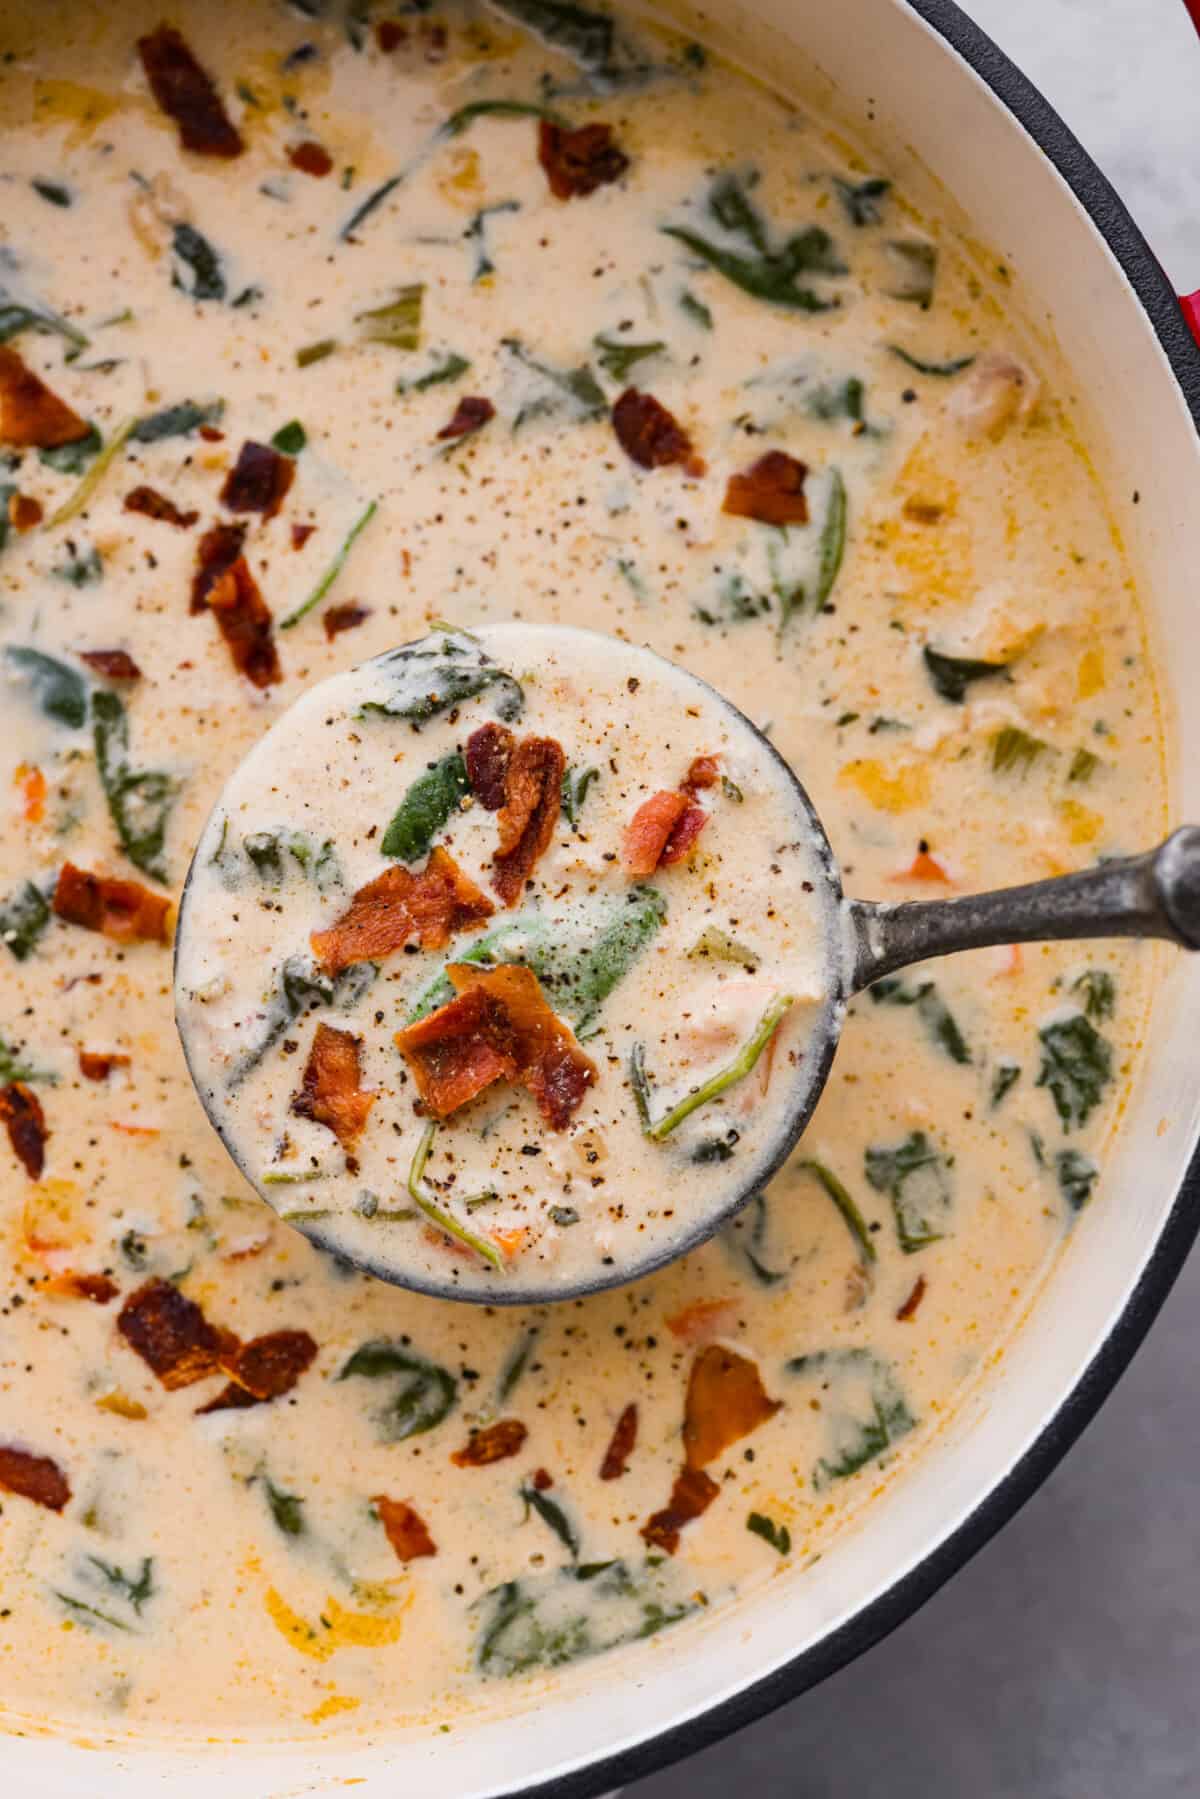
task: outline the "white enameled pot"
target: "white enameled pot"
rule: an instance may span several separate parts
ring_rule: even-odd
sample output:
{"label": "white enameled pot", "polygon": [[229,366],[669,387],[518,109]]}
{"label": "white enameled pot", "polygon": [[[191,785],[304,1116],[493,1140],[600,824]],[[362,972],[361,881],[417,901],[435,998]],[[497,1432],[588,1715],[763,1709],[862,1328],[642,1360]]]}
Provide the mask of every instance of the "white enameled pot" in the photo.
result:
{"label": "white enameled pot", "polygon": [[[520,1691],[508,1716],[476,1728],[303,1747],[245,1743],[169,1751],[29,1737],[0,1741],[0,1786],[21,1799],[88,1799],[120,1792],[124,1799],[291,1799],[353,1788],[357,1799],[498,1799],[502,1795],[588,1799],[746,1723],[858,1655],[922,1602],[1017,1509],[1075,1439],[1126,1365],[1166,1295],[1200,1223],[1200,1090],[1195,1043],[1200,1011],[1200,958],[1174,957],[1148,1030],[1141,1071],[1103,1194],[1084,1215],[1030,1318],[940,1437],[811,1568],[794,1571],[705,1622]],[[775,84],[867,131],[898,178],[918,194],[936,175],[973,236],[1008,266],[1019,301],[1066,359],[1083,422],[1152,612],[1173,753],[1172,815],[1200,819],[1200,610],[1193,591],[1200,562],[1200,357],[1164,275],[1113,193],[1053,111],[949,0],[731,0],[693,9],[689,23]]]}

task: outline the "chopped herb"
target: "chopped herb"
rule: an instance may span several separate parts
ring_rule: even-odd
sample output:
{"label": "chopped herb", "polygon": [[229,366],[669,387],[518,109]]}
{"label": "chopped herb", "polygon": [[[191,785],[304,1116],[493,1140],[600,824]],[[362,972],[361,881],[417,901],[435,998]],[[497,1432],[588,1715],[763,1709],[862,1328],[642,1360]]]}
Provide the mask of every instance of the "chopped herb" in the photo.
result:
{"label": "chopped herb", "polygon": [[125,1633],[129,1632],[131,1627],[108,1614],[60,1590],[55,1589],[55,1595],[67,1608],[75,1619],[87,1629],[94,1629],[99,1625]]}
{"label": "chopped herb", "polygon": [[31,180],[31,185],[38,195],[51,204],[60,208],[68,208],[73,204],[71,192],[62,184],[42,179],[35,178]]}
{"label": "chopped herb", "polygon": [[1055,1156],[1055,1170],[1060,1189],[1072,1213],[1077,1214],[1087,1204],[1099,1174],[1099,1167],[1091,1157],[1074,1148],[1067,1148],[1057,1152]]}
{"label": "chopped herb", "polygon": [[687,952],[688,957],[692,959],[703,958],[739,965],[753,972],[758,968],[760,959],[754,952],[714,926],[708,926]]}
{"label": "chopped herb", "polygon": [[498,1272],[503,1272],[503,1258],[497,1246],[489,1239],[481,1237],[464,1226],[440,1205],[422,1185],[424,1171],[437,1131],[437,1122],[432,1120],[425,1127],[412,1161],[407,1179],[407,1189],[416,1206],[438,1229],[479,1256]]}
{"label": "chopped herb", "polygon": [[1091,751],[1081,746],[1075,750],[1069,768],[1067,777],[1068,783],[1084,783],[1090,780],[1101,760]]}
{"label": "chopped herb", "polygon": [[693,1164],[708,1165],[731,1160],[740,1139],[740,1134],[735,1127],[730,1127],[723,1135],[700,1140],[691,1152],[689,1158]]}
{"label": "chopped herb", "polygon": [[76,729],[83,727],[87,716],[87,684],[79,673],[59,660],[31,647],[10,645],[4,649],[4,659],[10,670],[28,685],[42,713],[59,724]]}
{"label": "chopped herb", "polygon": [[1114,978],[1109,971],[1091,967],[1082,973],[1071,985],[1071,992],[1083,994],[1085,1013],[1090,1020],[1101,1020],[1110,1018],[1115,1014],[1116,990]]}
{"label": "chopped herb", "polygon": [[813,313],[832,309],[839,301],[818,295],[811,286],[799,284],[800,275],[843,276],[848,272],[827,232],[816,224],[794,233],[773,249],[768,225],[750,198],[751,179],[744,181],[730,171],[718,176],[709,191],[703,210],[724,235],[722,242],[713,241],[684,225],[665,225],[660,228],[748,294],[785,308]]}
{"label": "chopped herb", "polygon": [[40,449],[38,453],[40,462],[57,472],[67,474],[81,474],[88,464],[101,450],[103,443],[102,435],[95,426],[91,424],[86,435],[71,442],[47,449]]}
{"label": "chopped herb", "polygon": [[794,1359],[785,1364],[789,1373],[816,1378],[832,1390],[830,1398],[821,1403],[826,1420],[828,1450],[813,1467],[813,1485],[819,1491],[835,1480],[847,1478],[882,1455],[917,1424],[891,1365],[866,1348],[820,1350]]}
{"label": "chopped herb", "polygon": [[974,682],[1007,674],[1008,664],[971,658],[963,658],[947,655],[926,645],[923,650],[923,660],[935,690],[945,700],[959,704],[965,701],[968,689]]}
{"label": "chopped herb", "polygon": [[817,1180],[840,1213],[865,1264],[873,1264],[877,1259],[877,1253],[871,1233],[858,1206],[843,1183],[825,1165],[814,1159],[806,1159],[798,1165]]}
{"label": "chopped herb", "polygon": [[49,309],[30,306],[15,301],[4,286],[0,283],[0,343],[6,342],[23,331],[31,329],[61,337],[72,347],[64,359],[72,361],[89,346],[90,339],[68,321]]}
{"label": "chopped herb", "polygon": [[417,726],[464,701],[489,690],[498,716],[509,724],[519,717],[525,700],[522,687],[512,676],[492,662],[481,650],[477,640],[468,633],[451,629],[433,634],[415,644],[405,646],[382,659],[381,666],[396,672],[396,690],[387,700],[366,702],[356,716],[402,718]]}
{"label": "chopped herb", "polygon": [[940,362],[933,362],[920,359],[901,346],[894,344],[887,344],[890,353],[916,372],[929,377],[950,378],[962,372],[973,364],[976,359],[974,355],[970,354]]}
{"label": "chopped herb", "polygon": [[306,368],[328,357],[339,347],[336,339],[328,338],[302,347],[295,352],[296,364],[301,368]]}
{"label": "chopped herb", "polygon": [[342,571],[354,543],[376,513],[378,506],[377,501],[371,501],[347,533],[328,567],[306,599],[280,622],[279,629],[284,630],[292,628],[311,612],[326,596]]}
{"label": "chopped herb", "polygon": [[155,1588],[153,1577],[153,1557],[145,1557],[136,1576],[126,1573],[121,1567],[89,1554],[84,1558],[111,1588],[122,1596],[139,1617],[143,1606],[153,1595]]}
{"label": "chopped herb", "polygon": [[590,785],[599,778],[599,771],[596,767],[580,768],[569,766],[564,773],[562,783],[562,811],[574,833],[579,833],[579,820]]}
{"label": "chopped herb", "polygon": [[472,282],[477,282],[494,273],[495,265],[491,258],[486,235],[487,221],[491,216],[520,210],[520,203],[514,200],[508,200],[483,207],[475,213],[463,232],[464,239],[476,245],[475,260],[472,273]]}
{"label": "chopped herb", "polygon": [[461,808],[461,801],[472,792],[466,766],[461,752],[453,751],[430,768],[410,786],[388,825],[380,847],[383,854],[408,863],[416,862],[429,853],[433,839]]}
{"label": "chopped herb", "polygon": [[597,88],[609,88],[638,72],[625,66],[618,54],[615,22],[610,15],[592,10],[567,0],[492,0],[498,10],[514,19],[548,45],[569,57]]}
{"label": "chopped herb", "polygon": [[[316,840],[307,833],[285,827],[252,833],[243,838],[242,847],[260,882],[271,888],[282,887],[295,867],[322,895],[345,884],[339,859],[332,840]],[[212,859],[221,863],[223,874],[229,869],[228,856],[223,853]]]}
{"label": "chopped herb", "polygon": [[355,322],[361,326],[361,335],[366,341],[409,351],[420,348],[424,284],[416,283],[398,289],[394,300],[384,305],[355,314]]}
{"label": "chopped herb", "polygon": [[998,1063],[993,1073],[990,1090],[990,1104],[993,1109],[997,1108],[1008,1093],[1021,1077],[1022,1065],[1014,1061],[1005,1060]]}
{"label": "chopped herb", "polygon": [[457,1381],[446,1369],[401,1344],[388,1339],[375,1339],[360,1346],[350,1357],[336,1378],[341,1381],[354,1376],[390,1382],[392,1390],[384,1405],[374,1414],[383,1442],[396,1443],[436,1428],[451,1412],[457,1401]]}
{"label": "chopped herb", "polygon": [[0,902],[0,938],[18,961],[24,961],[32,954],[50,920],[50,907],[46,896],[33,882],[27,881]]}
{"label": "chopped herb", "polygon": [[928,980],[912,986],[899,977],[891,976],[875,982],[868,990],[873,1003],[915,1008],[930,1035],[952,1060],[960,1064],[969,1064],[972,1059],[968,1046],[956,1021],[940,996],[936,983]]}
{"label": "chopped herb", "polygon": [[919,240],[892,240],[886,246],[896,269],[895,285],[886,290],[890,297],[928,309],[932,301],[938,266],[938,249],[931,243]]}
{"label": "chopped herb", "polygon": [[527,1509],[532,1509],[554,1533],[567,1549],[573,1560],[578,1560],[580,1539],[577,1528],[557,1502],[531,1484],[524,1484],[520,1489],[520,1496],[525,1502]]}
{"label": "chopped herb", "polygon": [[363,200],[340,230],[339,236],[342,241],[349,239],[354,233],[384,202],[404,181],[407,171],[403,171],[389,178],[377,187]]}
{"label": "chopped herb", "polygon": [[635,1045],[630,1058],[630,1079],[634,1089],[644,1134],[653,1141],[661,1142],[693,1113],[748,1076],[771,1040],[794,1000],[792,995],[780,994],[768,1005],[753,1032],[731,1062],[680,1101],[655,1123],[651,1121],[648,1102],[649,1088],[644,1068],[644,1053],[642,1044]]}
{"label": "chopped herb", "polygon": [[396,388],[397,395],[412,392],[422,392],[437,385],[455,382],[471,368],[471,362],[457,353],[448,353],[440,362],[436,362],[425,374],[408,381],[397,381]]}
{"label": "chopped herb", "polygon": [[557,369],[530,356],[518,339],[502,339],[503,348],[528,372],[539,377],[542,384],[541,392],[535,391],[516,412],[512,428],[515,433],[532,420],[568,410],[579,422],[600,416],[608,410],[605,395],[587,363],[575,369]]}
{"label": "chopped herb", "polygon": [[1037,760],[1050,747],[1045,741],[1032,736],[1019,727],[1006,726],[992,736],[992,767],[995,772],[1007,772],[1016,769],[1024,778]]}
{"label": "chopped herb", "polygon": [[458,137],[467,131],[478,119],[487,117],[514,118],[536,117],[564,127],[568,121],[559,113],[542,103],[505,99],[492,99],[471,102],[457,109],[438,128],[437,135],[446,139]]}
{"label": "chopped herb", "polygon": [[627,384],[630,372],[638,363],[665,350],[666,344],[660,340],[640,344],[619,341],[597,334],[592,340],[598,351],[597,360],[600,365],[615,381],[623,386]]}
{"label": "chopped herb", "polygon": [[782,1556],[787,1556],[791,1550],[791,1536],[787,1527],[776,1523],[766,1515],[756,1512],[751,1512],[746,1519],[746,1527],[749,1532],[761,1538]]}
{"label": "chopped herb", "polygon": [[306,447],[308,440],[304,426],[297,420],[292,420],[279,429],[273,436],[271,440],[272,447],[281,453],[293,457],[298,456]]}
{"label": "chopped herb", "polygon": [[505,1404],[525,1373],[540,1335],[540,1326],[533,1326],[523,1332],[505,1361],[498,1378],[496,1391],[497,1405]]}
{"label": "chopped herb", "polygon": [[680,309],[702,329],[710,332],[713,328],[713,316],[711,310],[689,290],[685,289],[680,293],[678,302]]}
{"label": "chopped herb", "polygon": [[183,401],[137,420],[130,429],[128,441],[148,444],[179,436],[189,435],[201,426],[215,425],[223,415],[226,404],[221,398],[206,403]]}
{"label": "chopped herb", "polygon": [[1083,1125],[1098,1104],[1112,1075],[1112,1047],[1081,1012],[1042,1027],[1038,1034],[1043,1050],[1037,1086],[1048,1086],[1065,1131]]}
{"label": "chopped herb", "polygon": [[840,177],[834,177],[834,187],[851,224],[857,229],[882,223],[882,207],[880,203],[890,190],[891,182],[887,178],[871,177],[856,183]]}
{"label": "chopped herb", "polygon": [[303,1514],[304,1502],[302,1498],[279,1487],[265,1474],[263,1480],[268,1505],[275,1523],[283,1534],[293,1537],[305,1535],[306,1527]]}
{"label": "chopped herb", "polygon": [[63,562],[55,566],[51,571],[55,577],[77,588],[98,583],[103,577],[103,566],[99,552],[94,545],[90,545],[78,554],[71,555]]}
{"label": "chopped herb", "polygon": [[163,771],[134,768],[129,761],[129,721],[123,702],[114,692],[97,689],[91,699],[96,765],[111,817],[123,850],[141,870],[164,883],[167,878],[164,845],[170,815],[180,789],[177,781]]}
{"label": "chopped herb", "polygon": [[49,528],[56,528],[84,512],[115,459],[120,454],[136,423],[132,420],[122,423],[95,457],[73,493],[49,519]]}
{"label": "chopped herb", "polygon": [[826,604],[840,572],[845,550],[847,515],[847,500],[845,484],[840,470],[835,467],[829,470],[829,490],[824,520],[818,547],[818,574],[813,609],[819,613]]}
{"label": "chopped herb", "polygon": [[172,249],[177,262],[172,274],[172,284],[196,302],[222,301],[226,298],[227,288],[220,257],[209,241],[190,224],[179,222],[173,227]]}
{"label": "chopped herb", "polygon": [[763,1259],[769,1227],[769,1203],[766,1193],[760,1192],[751,1196],[744,1207],[720,1233],[721,1239],[731,1254],[744,1261],[755,1279],[761,1286],[772,1286],[786,1279],[786,1270],[771,1269]]}
{"label": "chopped herb", "polygon": [[870,434],[878,434],[865,424],[865,386],[860,377],[850,376],[839,382],[820,383],[809,389],[806,408],[809,416],[824,422],[845,419],[855,424],[864,426]]}
{"label": "chopped herb", "polygon": [[864,1155],[865,1174],[873,1189],[890,1195],[900,1247],[905,1254],[912,1254],[945,1237],[952,1200],[949,1163],[934,1147],[924,1132],[917,1129],[897,1145],[868,1147]]}

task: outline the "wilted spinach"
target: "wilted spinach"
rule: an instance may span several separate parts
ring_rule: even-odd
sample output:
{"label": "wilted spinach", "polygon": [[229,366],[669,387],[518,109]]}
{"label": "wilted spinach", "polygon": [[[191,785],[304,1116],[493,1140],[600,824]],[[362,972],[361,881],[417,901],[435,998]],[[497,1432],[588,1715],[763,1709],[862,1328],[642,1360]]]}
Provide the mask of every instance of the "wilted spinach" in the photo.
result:
{"label": "wilted spinach", "polygon": [[91,701],[96,766],[112,820],[123,850],[139,868],[161,882],[168,880],[164,849],[169,818],[179,792],[179,782],[163,771],[134,768],[129,759],[129,728],[127,712],[119,696],[109,690],[94,690]]}
{"label": "wilted spinach", "polygon": [[383,1381],[390,1387],[389,1398],[373,1413],[383,1442],[399,1442],[433,1429],[449,1415],[457,1401],[457,1380],[445,1369],[401,1343],[386,1339],[377,1339],[361,1345],[343,1366],[337,1380],[358,1377]]}
{"label": "wilted spinach", "polygon": [[461,803],[471,792],[465,761],[460,752],[453,751],[432,766],[409,787],[386,829],[381,844],[381,853],[409,864],[428,854],[434,837],[460,809]]}
{"label": "wilted spinach", "polygon": [[864,1158],[865,1174],[872,1187],[891,1198],[900,1248],[907,1254],[914,1253],[945,1237],[953,1198],[948,1159],[941,1155],[923,1131],[916,1130],[896,1145],[867,1147]]}

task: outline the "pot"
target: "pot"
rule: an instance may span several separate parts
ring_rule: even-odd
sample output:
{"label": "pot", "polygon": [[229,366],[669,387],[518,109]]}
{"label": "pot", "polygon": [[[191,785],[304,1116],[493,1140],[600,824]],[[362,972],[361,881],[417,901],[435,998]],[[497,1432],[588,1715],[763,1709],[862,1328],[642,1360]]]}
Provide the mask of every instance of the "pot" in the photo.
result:
{"label": "pot", "polygon": [[[553,1680],[524,1689],[508,1716],[469,1730],[289,1749],[275,1744],[140,1750],[25,1736],[0,1747],[6,1791],[43,1799],[82,1799],[119,1790],[130,1799],[207,1799],[217,1781],[224,1799],[294,1799],[354,1785],[362,1799],[405,1792],[427,1799],[588,1799],[711,1742],[799,1694],[869,1647],[915,1609],[1004,1523],[1047,1476],[1110,1392],[1163,1303],[1200,1226],[1200,1089],[1193,1078],[1200,958],[1174,963],[1146,1033],[1149,1043],[1102,1198],[1085,1213],[1021,1332],[904,1478],[872,1501],[866,1528],[847,1528],[815,1566],[797,1571],[689,1630],[583,1666],[559,1689]],[[868,130],[910,189],[930,188],[929,169],[948,173],[954,210],[1011,270],[1036,324],[1055,340],[1075,376],[1080,411],[1144,591],[1155,596],[1152,622],[1174,749],[1172,815],[1200,817],[1200,711],[1188,689],[1199,637],[1192,570],[1200,563],[1200,355],[1165,276],[1115,194],[1049,105],[949,0],[724,0],[711,16],[695,8],[693,27],[783,87]]]}

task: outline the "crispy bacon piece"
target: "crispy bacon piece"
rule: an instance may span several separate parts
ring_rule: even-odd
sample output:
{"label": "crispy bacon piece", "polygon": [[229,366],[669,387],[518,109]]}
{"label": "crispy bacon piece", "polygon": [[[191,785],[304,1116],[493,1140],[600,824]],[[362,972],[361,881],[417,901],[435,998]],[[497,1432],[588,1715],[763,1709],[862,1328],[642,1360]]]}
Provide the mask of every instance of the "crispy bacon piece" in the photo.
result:
{"label": "crispy bacon piece", "polygon": [[638,1409],[636,1403],[631,1402],[625,1406],[619,1417],[600,1467],[599,1478],[604,1481],[611,1481],[623,1475],[629,1458],[636,1444],[638,1424]]}
{"label": "crispy bacon piece", "polygon": [[348,910],[329,928],[311,935],[312,950],[327,974],[334,975],[357,961],[382,959],[414,941],[424,949],[441,949],[454,934],[493,915],[494,904],[471,882],[446,851],[436,846],[419,874],[400,866],[390,868],[353,895]]}
{"label": "crispy bacon piece", "polygon": [[324,146],[313,140],[306,140],[289,149],[287,153],[289,162],[300,171],[314,178],[323,178],[331,172],[333,167],[333,158]]}
{"label": "crispy bacon piece", "polygon": [[10,346],[0,344],[0,441],[20,448],[33,447],[47,449],[78,441],[88,435],[91,427],[53,393]]}
{"label": "crispy bacon piece", "polygon": [[230,120],[213,81],[194,56],[181,34],[164,22],[152,33],[138,39],[137,47],[155,102],[178,125],[182,147],[198,154],[226,159],[238,157],[244,150],[244,141]]}
{"label": "crispy bacon piece", "polygon": [[8,522],[18,533],[26,533],[42,522],[44,515],[44,507],[35,497],[13,492],[8,498]]}
{"label": "crispy bacon piece", "polygon": [[671,834],[691,804],[683,792],[663,790],[653,795],[639,806],[623,835],[622,860],[625,868],[631,875],[642,877],[653,873],[658,867]]}
{"label": "crispy bacon piece", "polygon": [[295,461],[272,447],[249,440],[242,445],[237,462],[227,475],[220,496],[221,502],[229,509],[237,513],[258,512],[268,521],[278,513],[295,477]]}
{"label": "crispy bacon piece", "polygon": [[702,807],[690,802],[671,829],[659,858],[659,866],[670,866],[686,859],[709,819],[709,813]]}
{"label": "crispy bacon piece", "polygon": [[172,905],[170,898],[156,894],[138,882],[98,875],[67,862],[60,870],[52,903],[54,913],[66,921],[103,934],[121,942],[142,941],[169,942]]}
{"label": "crispy bacon piece", "polygon": [[109,1304],[119,1291],[117,1283],[106,1274],[68,1271],[52,1277],[47,1283],[47,1291],[61,1296],[85,1299],[100,1305]]}
{"label": "crispy bacon piece", "polygon": [[719,1484],[701,1469],[685,1467],[676,1478],[667,1507],[653,1514],[641,1528],[640,1534],[648,1544],[673,1556],[677,1551],[682,1527],[705,1513],[719,1492]]}
{"label": "crispy bacon piece", "polygon": [[376,1496],[373,1501],[389,1542],[399,1559],[404,1563],[437,1554],[437,1548],[424,1522],[414,1508],[405,1502],[393,1500],[384,1496]]}
{"label": "crispy bacon piece", "polygon": [[531,736],[520,740],[513,750],[506,770],[504,803],[498,812],[499,847],[493,858],[492,886],[506,906],[511,907],[521,898],[527,878],[549,845],[560,811],[565,758],[561,745],[556,740]]}
{"label": "crispy bacon piece", "polygon": [[361,1039],[348,1032],[319,1022],[316,1029],[299,1091],[291,1101],[293,1114],[310,1119],[329,1128],[345,1150],[349,1151],[360,1136],[378,1093],[362,1090],[360,1059]]}
{"label": "crispy bacon piece", "polygon": [[32,1180],[39,1180],[43,1171],[45,1144],[49,1135],[42,1106],[36,1095],[25,1083],[17,1081],[0,1087],[0,1119],[4,1123],[12,1149]]}
{"label": "crispy bacon piece", "polygon": [[375,29],[376,39],[380,49],[387,54],[391,52],[407,41],[408,37],[407,27],[400,20],[390,19],[377,22]]}
{"label": "crispy bacon piece", "polygon": [[513,1457],[519,1453],[528,1436],[527,1427],[519,1420],[510,1418],[500,1420],[474,1433],[463,1448],[452,1453],[450,1459],[458,1467],[480,1467]]}
{"label": "crispy bacon piece", "polygon": [[927,1281],[925,1275],[919,1275],[912,1289],[903,1303],[896,1312],[895,1316],[898,1321],[911,1321],[916,1314],[924,1298],[927,1288]]}
{"label": "crispy bacon piece", "polygon": [[112,1052],[95,1052],[79,1048],[77,1053],[80,1072],[86,1079],[96,1082],[106,1081],[113,1069],[128,1067],[130,1063],[130,1056],[124,1053]]}
{"label": "crispy bacon piece", "polygon": [[507,790],[508,768],[517,741],[507,725],[483,724],[467,738],[467,777],[475,797],[488,812],[499,812]]}
{"label": "crispy bacon piece", "polygon": [[350,602],[327,608],[321,616],[327,640],[331,641],[342,632],[356,628],[364,622],[372,614],[370,609],[353,602]]}
{"label": "crispy bacon piece", "polygon": [[779,449],[764,453],[748,470],[729,476],[722,506],[723,513],[776,526],[808,523],[809,513],[804,487],[808,470],[804,463]]}
{"label": "crispy bacon piece", "polygon": [[130,654],[122,649],[107,650],[88,650],[79,652],[80,659],[102,676],[114,680],[135,681],[141,678],[142,671]]}
{"label": "crispy bacon piece", "polygon": [[228,570],[208,587],[206,603],[215,614],[235,667],[258,688],[265,688],[283,678],[273,634],[273,618],[244,556],[239,556]]}
{"label": "crispy bacon piece", "polygon": [[11,1445],[0,1445],[0,1488],[56,1512],[61,1512],[71,1497],[71,1490],[67,1479],[57,1464],[49,1457],[37,1455]]}
{"label": "crispy bacon piece", "polygon": [[217,523],[204,533],[198,546],[198,567],[193,579],[189,610],[193,615],[205,611],[210,592],[231,570],[240,557],[246,532],[246,525]]}
{"label": "crispy bacon piece", "polygon": [[756,1363],[716,1343],[701,1350],[692,1365],[685,1404],[683,1434],[686,1464],[693,1468],[705,1467],[735,1442],[769,1420],[781,1409],[782,1402],[767,1397]]}
{"label": "crispy bacon piece", "polygon": [[542,119],[539,130],[539,161],[546,174],[552,194],[560,200],[589,196],[601,186],[618,181],[628,168],[630,159],[614,141],[612,127],[606,123],[592,123],[572,130]]}
{"label": "crispy bacon piece", "polygon": [[254,1338],[237,1349],[232,1359],[222,1362],[222,1368],[233,1377],[226,1387],[197,1411],[197,1415],[207,1415],[226,1409],[242,1409],[269,1402],[290,1392],[317,1355],[317,1344],[307,1331],[283,1329]]}
{"label": "crispy bacon piece", "polygon": [[689,794],[714,787],[720,779],[720,758],[712,755],[703,755],[693,758],[681,787],[682,791]]}
{"label": "crispy bacon piece", "polygon": [[172,1282],[156,1278],[144,1284],[125,1301],[117,1318],[117,1330],[168,1390],[177,1390],[219,1372],[229,1372],[240,1347],[232,1332],[210,1325],[199,1305],[185,1296]]}
{"label": "crispy bacon piece", "polygon": [[[297,551],[302,549],[317,528],[314,523],[293,523],[290,529],[291,545],[292,549]],[[349,608],[336,608],[332,610],[349,610]],[[324,616],[329,618],[328,611]]]}
{"label": "crispy bacon piece", "polygon": [[196,510],[181,511],[172,500],[149,485],[142,484],[137,486],[126,495],[123,504],[124,510],[181,528],[189,528],[197,522],[199,514]]}
{"label": "crispy bacon piece", "polygon": [[449,421],[437,434],[438,440],[452,440],[469,435],[481,428],[495,415],[494,405],[488,398],[479,396],[468,396],[459,400],[454,413]]}
{"label": "crispy bacon piece", "polygon": [[489,1003],[486,995],[478,991],[461,995],[395,1035],[395,1041],[410,1068],[424,1104],[439,1117],[447,1116],[472,1100],[496,1080],[516,1078],[518,1064],[507,1023]]}
{"label": "crispy bacon piece", "polygon": [[690,437],[670,412],[652,396],[631,387],[624,391],[613,406],[612,421],[618,441],[633,461],[643,468],[652,469],[677,464],[682,465],[689,475],[697,477],[705,473],[706,464],[695,452]]}

